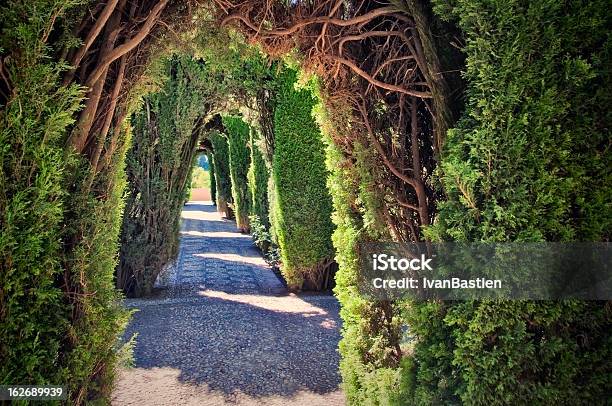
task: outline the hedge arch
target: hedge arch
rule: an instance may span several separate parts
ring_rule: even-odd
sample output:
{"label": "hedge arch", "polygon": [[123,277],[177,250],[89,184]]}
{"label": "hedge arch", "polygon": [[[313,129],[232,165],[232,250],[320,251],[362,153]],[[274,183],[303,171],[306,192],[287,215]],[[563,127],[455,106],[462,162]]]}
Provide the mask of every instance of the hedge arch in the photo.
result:
{"label": "hedge arch", "polygon": [[120,262],[117,271],[117,286],[127,294],[138,297],[150,294],[157,277],[162,270],[178,253],[178,237],[180,213],[189,190],[189,181],[200,134],[200,128],[206,112],[203,108],[206,92],[197,82],[198,77],[195,73],[202,69],[195,60],[175,57],[164,62],[163,67],[168,79],[160,91],[145,97],[143,108],[133,116],[132,147],[128,152],[127,163],[128,190],[122,228]]}
{"label": "hedge arch", "polygon": [[[425,239],[544,240],[548,239],[609,241],[610,162],[605,137],[609,122],[609,72],[608,5],[603,0],[582,4],[458,1],[450,3],[409,0],[388,3],[331,1],[307,2],[228,1],[112,0],[107,2],[10,0],[1,7],[0,124],[2,235],[1,241],[3,290],[0,297],[1,359],[1,380],[35,384],[69,382],[70,402],[77,404],[109,395],[114,368],[120,357],[114,344],[127,319],[113,281],[125,181],[123,167],[132,134],[126,118],[137,109],[151,55],[184,45],[178,33],[232,27],[273,57],[293,51],[303,72],[317,74],[320,105],[316,114],[325,137],[336,228],[334,242],[340,267],[336,292],[343,306],[342,372],[350,404],[433,403],[471,401],[480,404],[508,401],[549,403],[572,399],[596,402],[605,395],[610,343],[609,304],[593,303],[503,305],[486,303],[461,304],[369,302],[356,295],[357,264],[354,249],[359,242],[372,240],[419,241]],[[562,221],[555,232],[556,219],[541,220],[525,234],[517,230],[542,210],[527,199],[541,195]],[[542,155],[561,145],[565,153],[542,165],[533,161],[531,146],[525,141],[529,124],[534,126]],[[567,348],[576,366],[557,374],[551,366],[559,348]],[[521,193],[504,195],[499,185],[481,177],[484,172],[503,180],[505,173]],[[268,117],[263,116],[261,128],[270,158],[275,147]],[[471,355],[499,367],[481,381],[482,372],[473,362]],[[217,202],[223,202],[222,164],[215,159]],[[509,159],[493,166],[483,155],[512,152]],[[547,174],[563,172],[570,168],[561,189]],[[523,170],[534,179],[526,184],[507,168]],[[539,43],[537,50],[514,49],[516,42]],[[503,83],[508,94],[500,96],[490,88],[490,83]],[[517,140],[498,129],[508,125],[522,135]],[[402,341],[402,325],[411,324],[410,343]],[[464,39],[463,54],[450,44],[456,36]],[[269,96],[263,91],[256,102],[269,106]],[[500,318],[480,329],[479,319]],[[467,66],[466,84],[456,72]],[[491,392],[491,386],[502,387],[501,396]],[[462,114],[464,89],[467,109]],[[501,342],[500,334],[514,344]]]}

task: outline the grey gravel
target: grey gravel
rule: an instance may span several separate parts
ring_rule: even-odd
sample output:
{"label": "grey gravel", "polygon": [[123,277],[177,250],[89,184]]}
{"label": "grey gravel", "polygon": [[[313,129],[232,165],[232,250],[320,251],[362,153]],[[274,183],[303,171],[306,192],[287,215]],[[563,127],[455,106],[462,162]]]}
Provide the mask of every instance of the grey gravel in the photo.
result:
{"label": "grey gravel", "polygon": [[112,401],[116,405],[342,405],[345,401],[340,386],[338,344],[340,337],[339,305],[334,297],[329,295],[290,295],[262,258],[249,236],[238,233],[234,222],[222,219],[210,202],[190,202],[185,206],[182,217],[179,255],[176,262],[167,268],[157,281],[157,292],[152,298],[125,300],[125,306],[137,310],[125,334],[126,340],[135,335],[134,367],[120,371]]}

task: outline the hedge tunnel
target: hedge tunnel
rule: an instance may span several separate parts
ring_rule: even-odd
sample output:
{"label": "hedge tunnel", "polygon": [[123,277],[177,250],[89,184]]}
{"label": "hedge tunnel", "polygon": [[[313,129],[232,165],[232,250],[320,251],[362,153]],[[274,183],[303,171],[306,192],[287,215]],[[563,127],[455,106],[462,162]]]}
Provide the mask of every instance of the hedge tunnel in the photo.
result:
{"label": "hedge tunnel", "polygon": [[332,289],[341,304],[342,330],[340,370],[347,402],[352,405],[466,404],[605,404],[610,391],[611,317],[609,301],[460,301],[372,300],[359,294],[359,244],[370,242],[609,242],[612,228],[612,164],[609,149],[610,104],[610,16],[608,2],[494,0],[305,1],[147,0],[6,0],[0,7],[0,332],[0,384],[40,385],[68,382],[68,403],[109,402],[115,373],[126,349],[117,345],[131,315],[121,304],[123,296],[148,296],[159,273],[176,258],[181,207],[186,202],[196,150],[202,147],[210,158],[215,206],[244,232],[251,232],[257,245],[278,266],[292,291]]}

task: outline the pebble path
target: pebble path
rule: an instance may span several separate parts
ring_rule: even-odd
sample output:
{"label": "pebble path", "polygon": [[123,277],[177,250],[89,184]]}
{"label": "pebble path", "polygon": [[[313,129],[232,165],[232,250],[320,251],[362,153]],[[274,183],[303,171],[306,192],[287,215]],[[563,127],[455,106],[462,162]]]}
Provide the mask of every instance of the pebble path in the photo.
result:
{"label": "pebble path", "polygon": [[177,261],[158,280],[159,293],[154,298],[125,300],[125,306],[136,310],[125,334],[126,339],[135,336],[134,366],[120,371],[112,397],[112,405],[286,405],[331,406],[345,404],[338,371],[339,305],[333,296],[289,294],[255,248],[250,237],[239,233],[234,222],[221,217],[210,202],[188,202],[182,214],[180,251]]}

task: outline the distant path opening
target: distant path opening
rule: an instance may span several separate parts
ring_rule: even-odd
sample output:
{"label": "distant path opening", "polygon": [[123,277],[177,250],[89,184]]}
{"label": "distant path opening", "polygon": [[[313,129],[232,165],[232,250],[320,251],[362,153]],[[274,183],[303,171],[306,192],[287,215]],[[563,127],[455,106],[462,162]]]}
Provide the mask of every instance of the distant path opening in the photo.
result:
{"label": "distant path opening", "polygon": [[211,202],[192,201],[185,206],[182,215],[180,253],[175,265],[159,278],[160,293],[155,298],[126,300],[126,306],[138,309],[126,332],[126,338],[137,334],[134,351],[135,367],[121,371],[113,396],[114,405],[286,405],[344,405],[344,397],[340,389],[337,346],[340,336],[339,306],[333,295],[290,295],[261,256],[249,236],[239,233],[234,222],[222,219]]}
{"label": "distant path opening", "polygon": [[211,198],[210,189],[208,188],[194,188],[192,189],[191,190],[191,198],[192,200],[203,201],[209,201]]}

